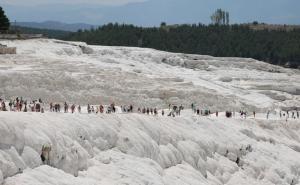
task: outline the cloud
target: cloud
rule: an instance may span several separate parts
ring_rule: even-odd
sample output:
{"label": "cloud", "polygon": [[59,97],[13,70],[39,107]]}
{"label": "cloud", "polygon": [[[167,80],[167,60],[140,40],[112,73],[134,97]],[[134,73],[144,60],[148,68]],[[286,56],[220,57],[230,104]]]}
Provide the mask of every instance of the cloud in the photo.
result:
{"label": "cloud", "polygon": [[124,5],[129,3],[144,2],[148,0],[1,0],[3,4],[12,5],[31,6],[39,5],[52,4],[68,4],[72,5],[77,4],[86,4],[105,5],[115,6]]}

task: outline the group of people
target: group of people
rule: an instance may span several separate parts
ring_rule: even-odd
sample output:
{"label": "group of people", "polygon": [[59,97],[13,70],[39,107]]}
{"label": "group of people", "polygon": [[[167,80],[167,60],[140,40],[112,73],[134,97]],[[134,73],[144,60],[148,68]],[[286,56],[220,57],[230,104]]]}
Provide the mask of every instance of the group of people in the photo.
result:
{"label": "group of people", "polygon": [[127,113],[131,113],[135,110],[133,110],[133,105],[132,104],[130,105],[122,105],[121,108],[122,112]]}
{"label": "group of people", "polygon": [[14,99],[9,101],[8,103],[8,107],[4,99],[0,98],[0,111],[8,111],[25,112],[29,112],[27,111],[36,112],[44,112],[44,109],[42,100],[39,98],[38,100],[34,100],[29,102],[21,97],[21,98],[18,97]]}
{"label": "group of people", "polygon": [[[157,108],[147,108],[143,107],[145,108],[138,108],[138,113],[140,113],[150,115],[150,114],[153,115],[158,115],[158,113]],[[162,114],[163,116],[164,114],[164,110]]]}
{"label": "group of people", "polygon": [[[287,122],[288,119],[300,119],[300,115],[299,111],[295,110],[293,111],[281,111],[280,110],[279,115],[281,119],[284,118],[285,118]],[[217,118],[219,116],[219,112],[217,111],[216,110],[213,114],[209,109],[201,110],[198,108],[192,103],[191,106],[192,109],[195,114],[203,116],[208,116],[214,114]],[[248,115],[248,112],[243,110],[240,110],[238,113],[240,117],[246,119]],[[227,111],[226,110],[225,115],[227,118],[234,117],[235,117],[236,112],[234,111]],[[271,112],[267,110],[266,119],[269,119],[270,117]],[[252,112],[253,118],[256,118],[256,112],[254,111]],[[274,113],[276,116],[276,111]]]}
{"label": "group of people", "polygon": [[[29,102],[21,97],[21,98],[18,97],[8,102],[9,110],[7,107],[7,101],[0,98],[0,111],[4,111],[25,112],[39,112],[44,113],[46,107],[41,98]],[[66,102],[62,103],[57,103],[49,102],[49,111],[54,112],[75,113],[76,111],[81,114],[82,110],[81,105],[69,104]],[[116,112],[117,108],[113,102],[109,106],[99,105],[92,105],[88,104],[86,108],[87,114],[97,113],[95,114],[102,113],[106,113],[108,114]],[[158,115],[158,108],[143,108],[138,108],[137,111],[138,113],[150,115]],[[125,113],[134,113],[134,108],[132,104],[130,105],[124,105],[120,106],[120,112]],[[180,115],[181,110],[184,110],[182,105],[178,107],[174,105],[168,116]],[[166,111],[162,110],[160,115],[164,116]],[[171,109],[171,103],[168,108]]]}
{"label": "group of people", "polygon": [[[175,117],[175,115],[178,116],[180,116],[182,110],[184,110],[184,106],[181,104],[180,106],[174,105],[169,104],[169,110],[171,110],[171,111],[168,115],[168,116],[172,116]],[[172,106],[172,110],[171,108]]]}
{"label": "group of people", "polygon": [[280,114],[280,118],[285,117],[286,119],[290,118],[295,119],[297,118],[298,120],[300,117],[300,115],[298,111],[283,111],[285,112],[281,111],[280,110],[279,116]]}
{"label": "group of people", "polygon": [[[178,105],[173,105],[169,104],[169,112],[170,110],[169,114],[166,115],[169,116],[173,116],[171,117],[180,116],[181,112],[184,108],[183,105],[177,106]],[[140,106],[137,110],[138,113],[150,115],[156,115],[160,114],[158,113],[158,109],[156,108],[150,108],[146,107],[140,108]],[[163,108],[161,111],[161,115],[163,116],[165,115],[165,111]]]}
{"label": "group of people", "polygon": [[[74,104],[69,105],[67,102],[64,102],[63,105],[64,111],[62,112],[67,113],[75,113],[77,109],[78,114],[79,113],[81,113],[82,109],[81,105],[77,105],[77,106]],[[87,113],[89,114],[94,113],[98,114],[99,113],[104,113],[104,106],[102,105],[96,106],[88,104],[87,107]],[[61,112],[61,104],[59,103],[52,103],[52,101],[49,105],[50,109],[50,112]],[[112,113],[116,112],[116,108],[113,102],[111,105],[107,107],[106,113]]]}
{"label": "group of people", "polygon": [[[25,100],[21,97],[17,97],[14,99],[6,102],[4,99],[0,98],[0,111],[5,111],[28,112],[39,112],[44,113],[45,109],[45,104],[41,98],[29,102],[29,101]],[[65,101],[62,105],[59,103],[52,103],[52,101],[49,105],[50,112],[61,112],[61,107],[63,107],[63,113],[70,113],[68,112],[74,113],[76,112],[81,113],[82,109],[81,105],[69,104]],[[111,113],[115,113],[117,109],[114,103],[112,103],[108,106],[100,105],[93,105],[87,104],[87,113],[89,114],[94,113],[98,114],[99,113],[105,113],[109,114]],[[214,114],[217,118],[219,115],[219,111],[212,112],[208,109],[203,110],[198,108],[192,102],[191,108],[196,115],[208,116]],[[180,106],[169,104],[169,113],[166,115],[174,117],[176,116],[180,116],[182,110],[184,110],[184,106],[180,104]],[[293,119],[300,119],[299,111],[280,111],[279,114],[280,118]],[[158,109],[156,108],[143,107],[143,108],[138,107],[137,112],[141,114],[152,115],[158,115]],[[134,113],[134,108],[132,104],[129,105],[124,105],[120,106],[120,112],[125,113]],[[229,118],[231,117],[235,117],[235,112],[230,111],[226,111],[225,116]],[[246,119],[248,112],[240,110],[239,113],[240,117]],[[161,115],[164,116],[165,114],[165,109],[161,109]],[[268,111],[266,117],[268,120],[270,117],[270,111]],[[253,111],[253,117],[255,118],[257,112]]]}
{"label": "group of people", "polygon": [[[95,107],[92,105],[88,104],[87,106],[87,110],[88,114],[94,113],[98,114],[99,113],[104,113],[105,111],[105,109],[103,105],[95,106]],[[114,103],[110,104],[108,107],[107,105],[106,112],[108,114],[117,112],[116,111],[116,107]],[[78,108],[78,112],[81,113],[81,108],[79,104]]]}

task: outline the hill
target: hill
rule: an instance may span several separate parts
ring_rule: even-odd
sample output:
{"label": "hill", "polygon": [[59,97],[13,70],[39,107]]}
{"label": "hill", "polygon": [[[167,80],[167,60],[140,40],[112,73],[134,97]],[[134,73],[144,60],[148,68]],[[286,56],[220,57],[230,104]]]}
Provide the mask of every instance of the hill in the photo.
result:
{"label": "hill", "polygon": [[210,55],[218,57],[239,57],[252,58],[274,64],[294,68],[298,68],[300,65],[300,29],[295,29],[288,31],[277,30],[273,29],[255,30],[245,25],[234,25],[226,26],[194,24],[195,25],[176,25],[172,26],[164,25],[158,28],[156,27],[143,28],[130,25],[109,24],[98,28],[87,31],[82,31],[69,35],[65,40],[79,41],[83,41],[91,44],[117,46],[134,46],[150,48],[173,52],[178,52],[195,54]]}
{"label": "hill", "polygon": [[18,26],[13,26],[9,29],[11,29],[11,31],[17,31],[18,33],[31,34],[43,34],[45,37],[50,38],[61,39],[66,37],[72,32],[58,30],[42,29],[26,27]]}
{"label": "hill", "polygon": [[[50,39],[34,39],[30,40],[1,40],[0,44],[10,47],[17,47],[17,55],[0,55],[0,97],[8,101],[20,97],[29,102],[41,98],[45,113],[31,112],[28,105],[28,112],[0,111],[0,184],[7,185],[57,184],[74,185],[90,184],[171,185],[177,184],[184,185],[235,185],[239,184],[252,185],[268,185],[272,184],[295,185],[299,183],[300,165],[299,118],[294,118],[296,111],[300,104],[300,70],[286,68],[247,58],[225,58],[160,51],[154,49],[127,47],[95,46],[80,42],[72,42]],[[82,106],[82,113],[49,112],[49,102],[64,104],[65,100],[70,105],[74,104]],[[87,113],[87,103],[93,106],[110,105],[113,101],[116,105],[116,114]],[[165,116],[170,112],[168,104],[185,106],[180,116],[172,117]],[[143,114],[137,111],[138,107],[158,108],[159,115]],[[212,114],[208,116],[196,115],[190,108],[192,103],[201,110],[210,110]],[[122,106],[131,104],[135,107],[133,113],[122,112]],[[246,119],[239,115],[240,109],[248,112]],[[233,111],[233,117],[229,118],[225,117],[225,111]],[[266,116],[268,109],[270,112],[267,120]],[[256,117],[251,113],[256,110]],[[215,111],[220,112],[217,118]],[[163,117],[162,110],[166,113]]]}
{"label": "hill", "polygon": [[[169,103],[189,105],[194,102],[201,102],[202,107],[209,107],[213,110],[235,110],[246,109],[250,111],[257,110],[279,109],[288,107],[299,106],[298,98],[300,86],[299,81],[299,70],[287,69],[251,59],[243,58],[221,58],[208,56],[177,53],[170,53],[151,49],[120,47],[94,46],[83,43],[46,39],[35,39],[37,40],[11,41],[1,41],[1,43],[10,47],[17,47],[17,56],[0,56],[2,69],[0,76],[2,86],[0,94],[5,94],[9,98],[21,93],[24,97],[34,98],[39,97],[50,103],[54,92],[56,100],[61,101],[67,100],[79,104],[86,104],[100,101],[107,104],[113,101],[123,104],[133,104],[141,106],[155,106],[159,107],[168,106]],[[20,83],[19,77],[29,81]]]}
{"label": "hill", "polygon": [[81,29],[81,30],[90,29],[96,26],[92,25],[83,23],[77,23],[71,24],[55,21],[46,21],[44,22],[17,22],[16,25],[18,26],[32,28],[44,29],[51,30],[58,30],[71,32],[75,32]]}

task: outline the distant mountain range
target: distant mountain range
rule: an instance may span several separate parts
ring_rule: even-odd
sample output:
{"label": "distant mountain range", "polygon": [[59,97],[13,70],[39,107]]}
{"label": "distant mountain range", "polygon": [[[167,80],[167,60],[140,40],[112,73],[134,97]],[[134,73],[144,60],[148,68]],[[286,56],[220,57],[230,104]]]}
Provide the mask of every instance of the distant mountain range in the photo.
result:
{"label": "distant mountain range", "polygon": [[68,31],[58,30],[45,29],[35,28],[19,26],[11,26],[11,28],[10,28],[12,32],[17,31],[17,33],[26,34],[42,34],[44,37],[58,39],[63,39],[67,37],[68,35],[72,33],[73,32]]}
{"label": "distant mountain range", "polygon": [[[32,28],[44,29],[53,30],[60,30],[64,31],[75,32],[79,30],[80,29],[84,30],[85,29],[91,29],[92,27],[96,27],[98,26],[82,23],[77,23],[71,24],[54,21],[47,21],[43,22],[17,22],[16,25],[18,26]],[[15,23],[11,23],[14,25],[15,25]]]}

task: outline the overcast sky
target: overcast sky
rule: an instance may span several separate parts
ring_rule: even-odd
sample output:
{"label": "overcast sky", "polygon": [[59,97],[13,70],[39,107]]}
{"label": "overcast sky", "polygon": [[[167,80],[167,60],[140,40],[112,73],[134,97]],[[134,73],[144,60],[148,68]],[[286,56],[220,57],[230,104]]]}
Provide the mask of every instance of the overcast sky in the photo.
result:
{"label": "overcast sky", "polygon": [[286,24],[300,24],[300,0],[0,0],[0,4],[5,10],[11,21],[16,21],[20,22],[29,21],[33,21],[40,22],[50,20],[59,21],[69,23],[87,23],[97,25],[113,22],[128,23],[145,26],[159,25],[163,21],[169,24],[194,23],[210,23],[209,17],[215,9],[220,8],[229,11],[232,23],[251,22],[255,21],[277,24],[275,23]]}

